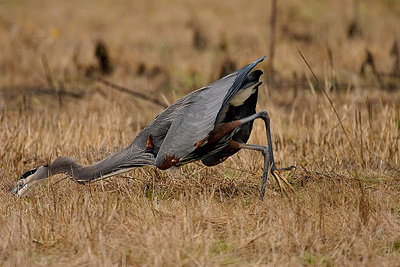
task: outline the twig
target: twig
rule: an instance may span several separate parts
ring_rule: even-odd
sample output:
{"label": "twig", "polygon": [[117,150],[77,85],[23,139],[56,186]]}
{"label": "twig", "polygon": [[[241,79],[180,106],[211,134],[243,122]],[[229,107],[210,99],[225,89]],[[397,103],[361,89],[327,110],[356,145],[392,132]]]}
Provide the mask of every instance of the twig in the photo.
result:
{"label": "twig", "polygon": [[355,151],[352,143],[345,129],[339,116],[335,107],[334,106],[332,101],[324,88],[315,74],[312,69],[308,62],[305,58],[301,52],[299,48],[298,47],[298,51],[303,60],[311,72],[318,85],[324,93],[328,100],[337,118],[346,137],[348,141],[353,152],[354,154],[355,152]]}
{"label": "twig", "polygon": [[394,64],[392,68],[391,75],[393,76],[397,76],[397,78],[400,74],[400,57],[399,48],[397,40],[394,40],[394,41],[390,54],[394,59],[395,60]]}
{"label": "twig", "polygon": [[370,65],[373,72],[382,90],[385,89],[385,85],[382,78],[380,74],[377,70],[376,68],[374,59],[372,54],[368,49],[366,58],[361,67],[361,69],[360,71],[363,76],[365,72],[365,67],[368,65]]}
{"label": "twig", "polygon": [[263,232],[265,233],[262,233],[257,236],[252,238],[237,248],[236,247],[235,251],[239,251],[245,248],[253,243],[257,240],[263,237],[269,233],[267,232]]}
{"label": "twig", "polygon": [[388,73],[380,72],[376,72],[382,77],[387,78],[387,77],[395,79],[400,79],[400,74]]}
{"label": "twig", "polygon": [[331,81],[333,90],[336,91],[338,90],[338,83],[335,71],[334,64],[334,59],[332,51],[330,47],[328,46],[327,45],[328,56],[329,58],[329,62],[331,70]]}
{"label": "twig", "polygon": [[42,57],[41,57],[44,70],[46,78],[48,84],[51,88],[55,88],[54,78],[53,80],[49,65],[46,54],[44,53],[42,53]]}
{"label": "twig", "polygon": [[351,22],[348,28],[347,36],[351,39],[357,36],[362,36],[362,32],[360,27],[359,26],[359,0],[353,0],[353,17]]}
{"label": "twig", "polygon": [[270,50],[269,67],[271,72],[275,71],[274,70],[274,63],[273,65],[275,51],[276,35],[276,31],[277,11],[277,0],[272,0],[272,7],[270,23]]}
{"label": "twig", "polygon": [[51,186],[48,187],[52,188],[59,183],[69,178],[70,177],[66,176],[57,181],[49,185]]}
{"label": "twig", "polygon": [[101,77],[97,76],[94,76],[90,78],[105,85],[111,87],[109,88],[115,89],[119,91],[123,92],[142,99],[153,103],[161,107],[165,108],[168,106],[154,98],[151,97],[135,91],[133,91],[129,89],[113,83]]}
{"label": "twig", "polygon": [[43,94],[56,96],[59,95],[72,97],[77,98],[82,98],[84,94],[83,93],[79,93],[62,90],[61,90],[57,92],[57,89],[53,88],[46,88],[39,86],[13,86],[9,87],[1,87],[0,90],[5,91],[9,90],[15,92],[15,90],[19,90],[24,91],[29,94],[35,93],[38,94]]}

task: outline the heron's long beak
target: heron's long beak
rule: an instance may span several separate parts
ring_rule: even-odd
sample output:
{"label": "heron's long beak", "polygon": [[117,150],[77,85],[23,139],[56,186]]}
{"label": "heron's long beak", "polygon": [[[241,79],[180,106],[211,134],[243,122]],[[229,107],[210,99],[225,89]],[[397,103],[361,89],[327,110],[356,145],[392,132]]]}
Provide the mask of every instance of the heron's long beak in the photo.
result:
{"label": "heron's long beak", "polygon": [[17,183],[13,189],[12,192],[13,195],[22,196],[27,196],[28,193],[32,187],[32,186],[35,182],[28,183],[27,179],[19,179]]}
{"label": "heron's long beak", "polygon": [[23,188],[27,188],[27,184],[26,184],[24,179],[20,179],[15,186],[12,191],[12,194],[17,195],[21,195],[22,191],[23,191],[27,190]]}

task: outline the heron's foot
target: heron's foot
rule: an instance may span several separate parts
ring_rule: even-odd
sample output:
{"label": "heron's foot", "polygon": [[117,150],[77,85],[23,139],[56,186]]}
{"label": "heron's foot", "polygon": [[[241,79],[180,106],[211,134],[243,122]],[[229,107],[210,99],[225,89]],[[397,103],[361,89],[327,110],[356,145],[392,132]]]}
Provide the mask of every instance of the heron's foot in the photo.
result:
{"label": "heron's foot", "polygon": [[291,165],[293,166],[290,166],[282,168],[277,169],[274,171],[281,173],[287,171],[293,170],[297,168],[298,167]]}
{"label": "heron's foot", "polygon": [[289,171],[297,168],[294,166],[290,166],[288,167],[278,169],[273,167],[272,166],[271,173],[272,175],[275,179],[280,189],[281,193],[286,194],[284,195],[289,196],[289,193],[294,193],[294,190],[292,186],[285,177],[281,175],[282,172]]}
{"label": "heron's foot", "polygon": [[[294,191],[293,187],[291,185],[285,177],[280,175],[283,172],[292,170],[297,168],[295,166],[291,166],[279,169],[273,166],[271,169],[271,173],[274,178],[276,181],[279,187],[281,194],[286,194],[284,195],[289,196],[289,193],[293,193]],[[260,200],[262,201],[264,197],[267,178],[267,174],[265,171],[262,177],[262,183],[260,196]]]}

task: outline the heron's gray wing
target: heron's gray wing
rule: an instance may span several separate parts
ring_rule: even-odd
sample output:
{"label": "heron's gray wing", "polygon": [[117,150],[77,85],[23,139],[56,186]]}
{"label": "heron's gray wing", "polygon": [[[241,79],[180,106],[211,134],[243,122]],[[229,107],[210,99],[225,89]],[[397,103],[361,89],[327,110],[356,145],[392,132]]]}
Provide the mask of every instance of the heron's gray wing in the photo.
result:
{"label": "heron's gray wing", "polygon": [[178,159],[185,157],[196,149],[196,144],[206,138],[209,133],[213,130],[217,118],[220,111],[224,105],[228,105],[232,98],[240,88],[246,77],[255,66],[264,59],[264,57],[251,64],[244,67],[238,71],[228,75],[213,83],[203,88],[199,89],[197,94],[193,95],[190,104],[183,108],[174,120],[161,146],[156,158],[156,166],[161,166],[167,157],[171,157]]}

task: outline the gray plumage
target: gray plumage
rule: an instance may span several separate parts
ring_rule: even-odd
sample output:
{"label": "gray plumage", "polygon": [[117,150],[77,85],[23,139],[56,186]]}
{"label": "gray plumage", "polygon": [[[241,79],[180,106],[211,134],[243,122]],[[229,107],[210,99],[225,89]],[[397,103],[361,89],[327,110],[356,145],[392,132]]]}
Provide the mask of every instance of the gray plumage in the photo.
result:
{"label": "gray plumage", "polygon": [[[266,57],[262,57],[253,63],[181,98],[162,112],[145,128],[139,132],[131,144],[125,149],[87,167],[79,165],[74,158],[60,157],[50,164],[28,171],[22,176],[13,190],[13,194],[25,195],[32,185],[38,181],[60,173],[66,174],[74,180],[80,183],[85,183],[109,177],[138,167],[151,165],[163,169],[181,165],[201,159],[207,166],[217,165],[242,148],[260,151],[264,154],[264,168],[261,198],[262,200],[269,166],[271,166],[271,172],[281,187],[276,174],[277,169],[274,164],[271,139],[269,129],[269,117],[266,111],[256,113],[255,109],[257,101],[259,78],[263,72],[251,70]],[[252,129],[253,121],[258,118],[264,119],[266,126],[268,143],[268,147],[255,145],[246,145]],[[277,176],[288,185],[287,180]]]}
{"label": "gray plumage", "polygon": [[179,159],[183,158],[193,152],[196,148],[196,144],[205,138],[215,127],[217,119],[241,87],[245,79],[253,68],[260,62],[264,60],[264,56],[253,63],[248,65],[237,71],[224,77],[217,81],[207,86],[196,91],[189,97],[191,104],[184,107],[175,116],[175,118],[161,146],[155,162],[156,166],[160,166],[164,161],[167,156],[173,156]]}

